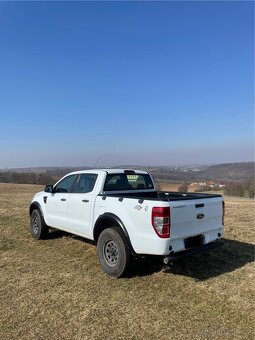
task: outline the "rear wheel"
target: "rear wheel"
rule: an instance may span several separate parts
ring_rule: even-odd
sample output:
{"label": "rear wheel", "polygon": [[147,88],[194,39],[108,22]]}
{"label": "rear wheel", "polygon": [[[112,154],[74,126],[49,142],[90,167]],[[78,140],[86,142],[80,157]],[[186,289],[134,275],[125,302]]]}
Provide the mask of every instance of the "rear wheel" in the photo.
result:
{"label": "rear wheel", "polygon": [[46,237],[48,231],[48,227],[45,222],[39,210],[38,209],[34,209],[32,213],[30,219],[30,230],[33,237],[38,240],[39,239],[45,238],[45,235]]}
{"label": "rear wheel", "polygon": [[102,268],[107,274],[111,276],[118,277],[122,276],[127,268],[129,261],[130,255],[127,243],[124,235],[121,229],[116,227],[108,228],[103,230],[99,237],[97,245],[97,251],[100,264]]}

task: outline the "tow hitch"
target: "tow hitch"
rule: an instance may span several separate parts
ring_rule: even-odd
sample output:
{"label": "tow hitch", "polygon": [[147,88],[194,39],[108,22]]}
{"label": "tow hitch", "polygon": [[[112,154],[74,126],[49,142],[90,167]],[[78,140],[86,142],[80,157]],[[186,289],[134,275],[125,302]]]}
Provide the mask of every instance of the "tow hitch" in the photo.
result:
{"label": "tow hitch", "polygon": [[173,261],[169,255],[168,257],[164,257],[163,261],[165,265],[168,265],[172,263]]}
{"label": "tow hitch", "polygon": [[191,248],[186,250],[175,253],[176,252],[171,252],[170,255],[163,258],[163,262],[167,265],[172,263],[176,260],[180,259],[187,256],[194,255],[199,253],[208,251],[224,244],[223,240],[219,239],[217,239],[217,240],[203,245],[195,248]]}

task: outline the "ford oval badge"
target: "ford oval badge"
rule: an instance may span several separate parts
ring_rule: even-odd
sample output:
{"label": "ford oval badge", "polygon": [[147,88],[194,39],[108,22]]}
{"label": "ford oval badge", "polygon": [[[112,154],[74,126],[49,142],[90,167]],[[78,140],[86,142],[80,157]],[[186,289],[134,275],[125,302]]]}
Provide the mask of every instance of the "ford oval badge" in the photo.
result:
{"label": "ford oval badge", "polygon": [[197,219],[203,219],[204,218],[204,214],[201,213],[197,215]]}

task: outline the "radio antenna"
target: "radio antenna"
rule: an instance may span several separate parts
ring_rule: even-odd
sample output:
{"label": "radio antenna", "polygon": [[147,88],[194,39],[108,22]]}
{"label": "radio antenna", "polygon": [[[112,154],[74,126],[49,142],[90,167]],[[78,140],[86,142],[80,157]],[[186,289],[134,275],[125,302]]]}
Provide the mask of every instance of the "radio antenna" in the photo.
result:
{"label": "radio antenna", "polygon": [[94,164],[93,166],[94,168],[101,159],[101,157],[99,157]]}

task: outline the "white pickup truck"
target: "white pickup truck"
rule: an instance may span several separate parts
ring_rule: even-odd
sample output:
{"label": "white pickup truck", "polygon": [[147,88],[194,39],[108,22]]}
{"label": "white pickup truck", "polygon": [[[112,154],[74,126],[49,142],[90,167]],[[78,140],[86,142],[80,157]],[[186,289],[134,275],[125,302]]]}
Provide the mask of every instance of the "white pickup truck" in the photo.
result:
{"label": "white pickup truck", "polygon": [[131,256],[139,257],[149,254],[163,256],[166,264],[181,257],[216,247],[222,243],[221,238],[224,227],[224,202],[221,195],[194,193],[160,192],[156,190],[154,183],[149,173],[136,170],[110,169],[102,169],[98,170],[88,170],[73,172],[65,176],[54,185],[46,185],[44,192],[36,193],[30,205],[30,228],[32,236],[37,239],[46,237],[49,227],[63,230],[95,241],[100,264],[105,272],[111,276],[120,277],[126,270]]}

